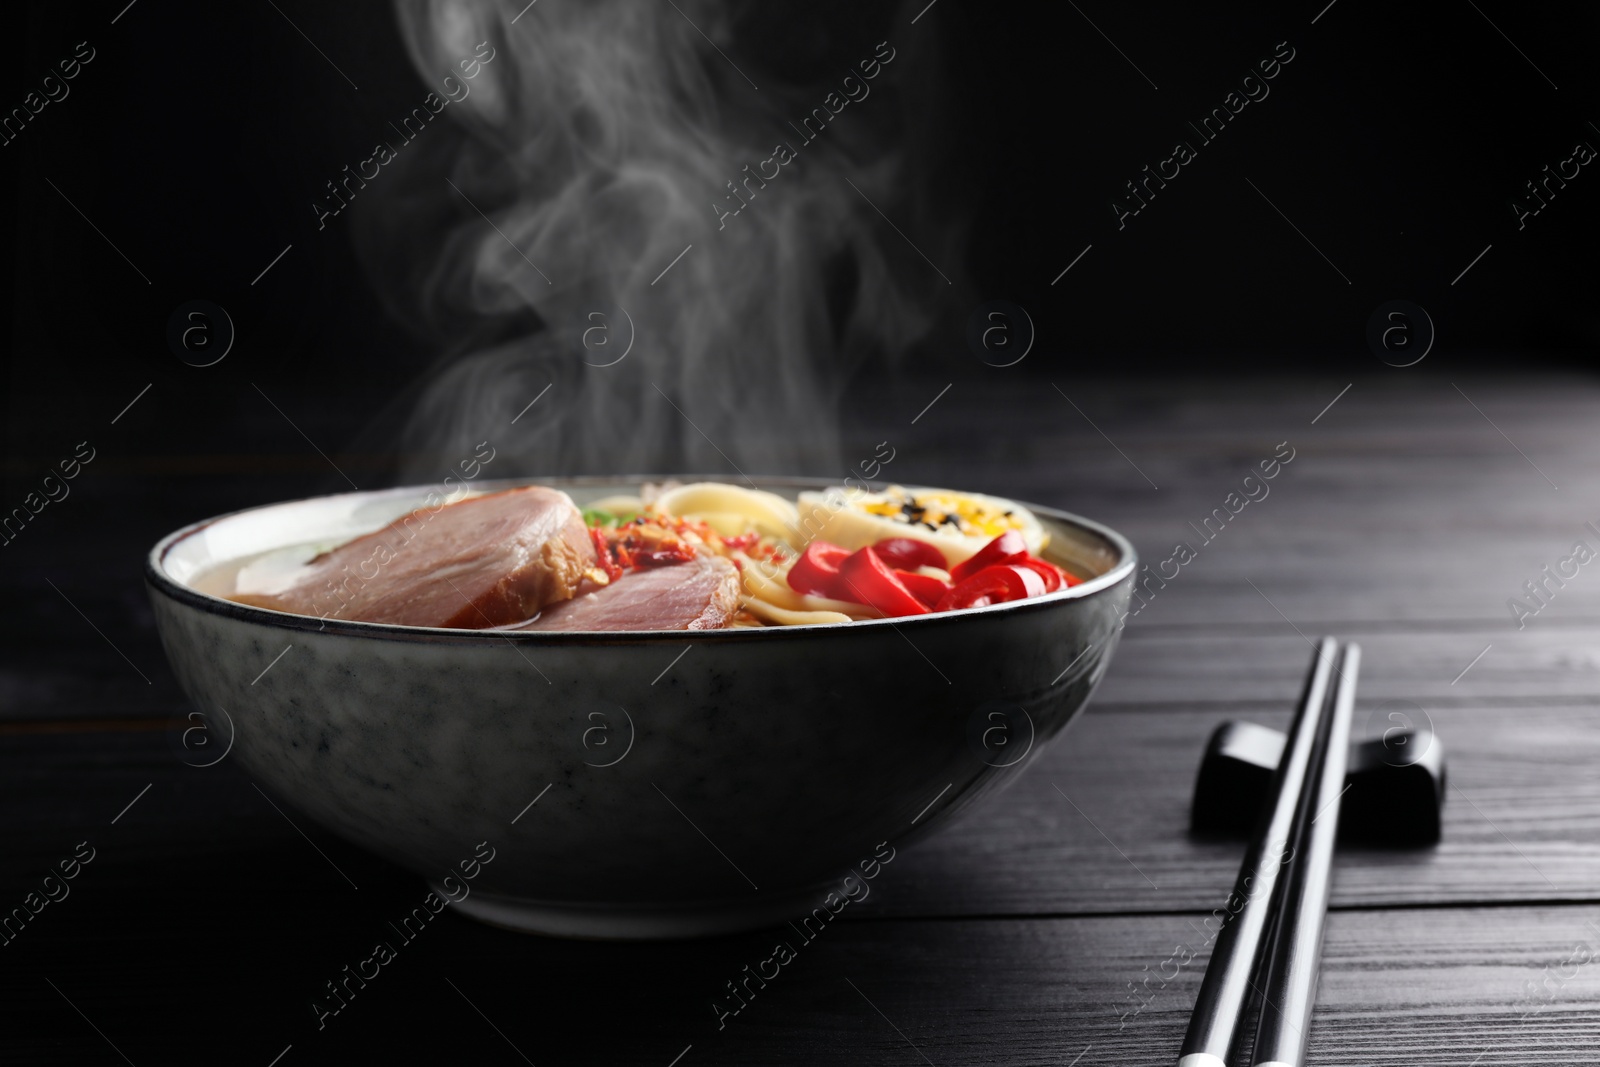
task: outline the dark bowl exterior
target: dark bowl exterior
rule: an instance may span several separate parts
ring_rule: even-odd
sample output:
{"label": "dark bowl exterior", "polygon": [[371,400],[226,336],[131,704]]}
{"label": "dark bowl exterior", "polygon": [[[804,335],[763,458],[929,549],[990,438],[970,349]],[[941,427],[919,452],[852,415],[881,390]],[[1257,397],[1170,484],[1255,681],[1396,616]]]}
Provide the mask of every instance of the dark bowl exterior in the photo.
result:
{"label": "dark bowl exterior", "polygon": [[1125,540],[1095,525],[1040,507],[1042,519],[1109,538],[1121,559],[1079,593],[961,613],[845,625],[687,634],[509,634],[332,623],[246,607],[197,593],[164,573],[163,550],[196,528],[173,535],[152,553],[149,581],[157,624],[172,667],[192,701],[232,743],[230,754],[262,783],[335,833],[439,882],[485,841],[495,856],[471,881],[473,900],[495,902],[494,921],[555,932],[624,937],[698,932],[770,921],[814,887],[933,828],[1013,776],[1080,711],[1110,662],[1137,566]]}

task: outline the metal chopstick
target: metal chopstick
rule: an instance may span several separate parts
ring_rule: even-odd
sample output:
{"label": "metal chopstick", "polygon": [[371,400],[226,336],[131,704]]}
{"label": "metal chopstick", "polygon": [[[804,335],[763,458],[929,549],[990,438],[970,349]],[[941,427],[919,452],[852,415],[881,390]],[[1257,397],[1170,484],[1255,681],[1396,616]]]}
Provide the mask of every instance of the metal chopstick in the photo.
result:
{"label": "metal chopstick", "polygon": [[1331,637],[1324,637],[1318,648],[1283,755],[1273,781],[1273,804],[1260,821],[1239,871],[1181,1050],[1177,1067],[1226,1067],[1225,1061],[1238,1032],[1251,987],[1251,975],[1263,948],[1273,896],[1320,734],[1337,645]]}
{"label": "metal chopstick", "polygon": [[1361,653],[1358,645],[1347,644],[1343,651],[1333,699],[1323,762],[1313,791],[1307,793],[1315,804],[1296,844],[1297,854],[1282,891],[1276,935],[1268,954],[1262,985],[1263,1002],[1251,1062],[1257,1067],[1303,1067],[1315,998],[1341,800],[1343,795],[1352,715]]}

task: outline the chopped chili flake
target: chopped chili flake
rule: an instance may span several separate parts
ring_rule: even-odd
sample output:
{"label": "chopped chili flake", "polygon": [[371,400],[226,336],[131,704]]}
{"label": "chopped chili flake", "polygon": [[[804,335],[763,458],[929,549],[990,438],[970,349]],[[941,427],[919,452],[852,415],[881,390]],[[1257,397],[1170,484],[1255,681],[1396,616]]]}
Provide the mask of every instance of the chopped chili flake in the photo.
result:
{"label": "chopped chili flake", "polygon": [[[734,552],[742,552],[754,559],[782,561],[786,558],[779,547],[763,540],[759,533],[752,532],[725,539],[707,524],[673,516],[647,514],[611,526],[597,525],[589,528],[602,569],[612,580],[631,569],[671,565],[694,559],[703,547],[731,559]],[[734,565],[739,566],[739,559],[733,558]]]}
{"label": "chopped chili flake", "polygon": [[606,537],[600,526],[590,527],[590,532],[600,567],[611,581],[615,581],[623,572],[623,568],[615,561]]}

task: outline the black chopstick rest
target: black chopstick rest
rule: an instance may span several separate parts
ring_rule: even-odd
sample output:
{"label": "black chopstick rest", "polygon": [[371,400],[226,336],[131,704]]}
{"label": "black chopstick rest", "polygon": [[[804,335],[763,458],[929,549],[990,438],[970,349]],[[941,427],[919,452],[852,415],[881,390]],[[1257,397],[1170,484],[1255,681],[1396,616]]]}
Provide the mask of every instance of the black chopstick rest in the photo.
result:
{"label": "black chopstick rest", "polygon": [[1200,989],[1178,1060],[1179,1067],[1225,1067],[1252,989],[1252,970],[1267,940],[1271,903],[1286,859],[1305,786],[1316,779],[1312,761],[1321,741],[1337,645],[1333,638],[1324,638],[1318,647],[1284,751],[1273,779],[1272,803],[1265,809],[1246,853]]}
{"label": "black chopstick rest", "polygon": [[[1370,845],[1423,846],[1438,843],[1442,829],[1442,809],[1446,794],[1446,758],[1439,736],[1426,729],[1389,729],[1383,736],[1351,744],[1345,778],[1350,787],[1341,805],[1340,841]],[[1195,782],[1191,814],[1191,832],[1203,836],[1230,837],[1248,834],[1271,797],[1269,786],[1286,742],[1283,732],[1250,722],[1232,721],[1219,725],[1208,741]]]}

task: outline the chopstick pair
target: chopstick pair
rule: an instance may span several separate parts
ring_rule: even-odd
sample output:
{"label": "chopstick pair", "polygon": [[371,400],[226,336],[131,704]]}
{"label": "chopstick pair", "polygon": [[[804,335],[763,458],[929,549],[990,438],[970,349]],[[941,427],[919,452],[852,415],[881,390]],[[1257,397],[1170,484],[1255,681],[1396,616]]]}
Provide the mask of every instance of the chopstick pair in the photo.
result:
{"label": "chopstick pair", "polygon": [[1273,803],[1259,822],[1236,880],[1180,1053],[1178,1067],[1226,1067],[1255,992],[1262,1002],[1249,1064],[1253,1067],[1303,1067],[1316,989],[1322,943],[1360,657],[1359,645],[1346,644],[1340,657],[1337,642],[1326,636],[1318,647],[1272,787]]}

